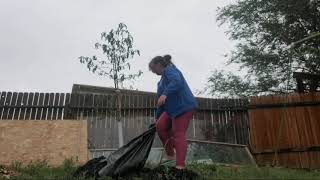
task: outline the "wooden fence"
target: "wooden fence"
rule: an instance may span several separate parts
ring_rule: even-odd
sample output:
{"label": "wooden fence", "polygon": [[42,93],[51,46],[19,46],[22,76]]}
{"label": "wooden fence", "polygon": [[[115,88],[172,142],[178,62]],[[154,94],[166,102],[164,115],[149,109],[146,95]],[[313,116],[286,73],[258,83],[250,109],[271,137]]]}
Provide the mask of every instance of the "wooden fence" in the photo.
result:
{"label": "wooden fence", "polygon": [[249,108],[250,132],[250,146],[258,164],[263,165],[269,164],[297,168],[320,168],[320,93],[311,93],[307,94],[294,94],[278,96],[267,96],[251,98]]}
{"label": "wooden fence", "polygon": [[[98,149],[118,148],[118,131],[116,118],[116,113],[117,95],[113,93],[107,94],[48,93],[1,92],[0,97],[0,119],[13,120],[52,120],[75,119],[88,119],[89,143],[89,148]],[[248,101],[245,99],[215,99],[197,98],[199,105],[197,112],[193,115],[193,121],[189,124],[188,135],[189,139],[203,140],[239,144],[247,144],[248,140],[248,122],[247,109]],[[155,117],[156,103],[157,97],[152,93],[132,93],[134,94],[126,93],[121,97],[121,108],[120,115],[123,122],[124,130],[125,143],[142,132],[153,122]]]}
{"label": "wooden fence", "polygon": [[17,92],[0,92],[0,119],[17,120],[52,120],[63,119],[66,113],[66,108],[70,103],[71,95],[67,93],[39,93]]}

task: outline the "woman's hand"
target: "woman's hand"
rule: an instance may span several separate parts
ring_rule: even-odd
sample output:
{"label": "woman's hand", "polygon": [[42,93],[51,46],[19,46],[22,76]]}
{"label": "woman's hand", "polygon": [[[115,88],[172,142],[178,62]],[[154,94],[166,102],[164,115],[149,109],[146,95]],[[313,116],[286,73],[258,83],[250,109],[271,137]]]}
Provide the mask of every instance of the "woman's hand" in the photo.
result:
{"label": "woman's hand", "polygon": [[166,95],[161,95],[158,100],[157,106],[159,107],[163,105],[163,103],[164,105],[167,97]]}

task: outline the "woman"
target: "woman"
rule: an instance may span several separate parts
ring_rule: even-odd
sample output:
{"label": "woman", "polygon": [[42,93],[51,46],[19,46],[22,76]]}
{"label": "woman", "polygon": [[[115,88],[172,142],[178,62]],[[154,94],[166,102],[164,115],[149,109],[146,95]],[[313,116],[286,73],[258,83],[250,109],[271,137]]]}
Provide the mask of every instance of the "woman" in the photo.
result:
{"label": "woman", "polygon": [[157,96],[158,96],[156,120],[156,128],[159,136],[166,151],[167,159],[176,160],[176,169],[185,169],[185,160],[187,152],[187,147],[186,134],[190,120],[192,119],[193,113],[197,106],[197,102],[181,72],[176,67],[172,62],[170,54],[163,56],[157,56],[152,59],[149,64],[150,71],[162,77],[158,83]]}

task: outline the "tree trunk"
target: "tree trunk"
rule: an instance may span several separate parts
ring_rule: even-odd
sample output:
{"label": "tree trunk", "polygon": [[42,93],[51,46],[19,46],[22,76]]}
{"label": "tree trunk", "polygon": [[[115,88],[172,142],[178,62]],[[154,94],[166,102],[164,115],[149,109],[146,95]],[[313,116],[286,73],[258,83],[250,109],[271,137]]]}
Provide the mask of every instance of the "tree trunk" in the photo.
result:
{"label": "tree trunk", "polygon": [[123,127],[121,119],[121,92],[118,88],[116,91],[117,97],[117,113],[116,117],[118,124],[117,122],[118,126],[118,131],[119,143],[119,147],[122,147],[124,144],[123,129]]}

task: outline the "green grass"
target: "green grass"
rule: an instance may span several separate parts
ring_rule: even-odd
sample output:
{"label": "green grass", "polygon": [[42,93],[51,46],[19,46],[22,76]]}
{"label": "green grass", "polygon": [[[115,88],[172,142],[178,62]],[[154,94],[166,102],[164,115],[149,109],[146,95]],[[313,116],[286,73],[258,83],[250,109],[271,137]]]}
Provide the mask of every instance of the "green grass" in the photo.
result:
{"label": "green grass", "polygon": [[302,179],[320,179],[320,171],[314,170],[310,171],[306,170],[291,169],[285,168],[261,167],[259,168],[250,166],[236,167],[231,167],[219,166],[199,164],[189,165],[189,168],[200,174],[207,179],[297,179],[301,180]]}
{"label": "green grass", "polygon": [[[187,168],[196,172],[204,178],[207,179],[320,179],[320,171],[315,170],[309,171],[305,170],[301,170],[282,168],[263,167],[259,168],[247,166],[248,167],[227,167],[219,165],[192,164],[191,164],[187,166]],[[52,179],[75,179],[71,175],[76,169],[77,167],[72,159],[67,159],[61,166],[57,167],[50,167],[47,162],[43,161],[39,161],[31,163],[28,165],[23,167],[20,162],[14,162],[7,168],[14,171],[18,173],[18,175],[12,179],[20,180],[25,179],[37,180]]]}
{"label": "green grass", "polygon": [[64,162],[61,166],[57,167],[50,167],[46,161],[39,161],[33,162],[24,167],[18,162],[14,162],[7,168],[11,170],[12,170],[18,174],[18,175],[10,179],[20,180],[25,179],[37,180],[52,179],[75,179],[70,175],[76,170],[77,166],[75,165],[75,161],[72,159],[68,159],[64,161]]}

